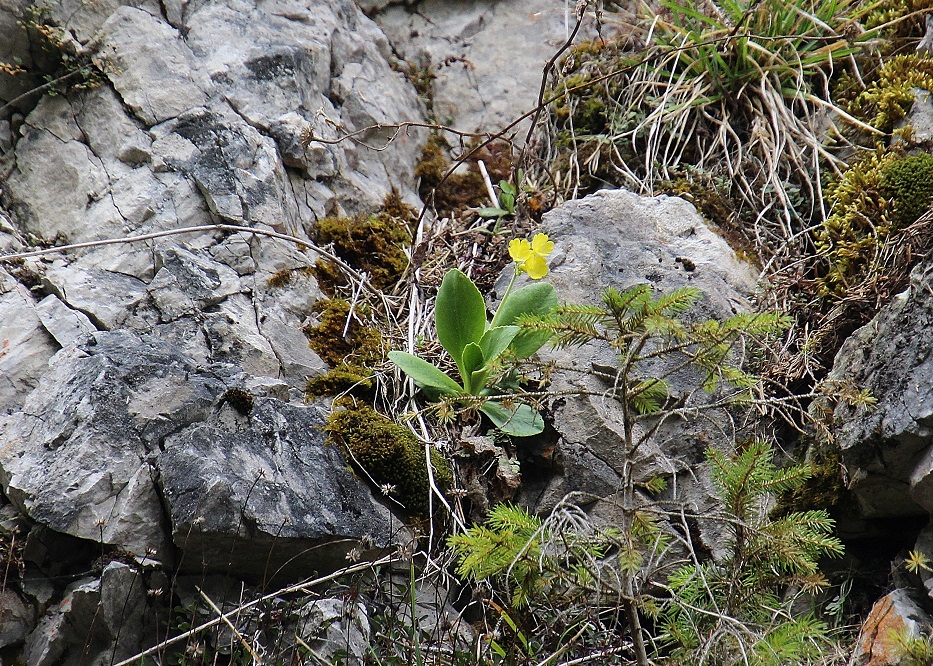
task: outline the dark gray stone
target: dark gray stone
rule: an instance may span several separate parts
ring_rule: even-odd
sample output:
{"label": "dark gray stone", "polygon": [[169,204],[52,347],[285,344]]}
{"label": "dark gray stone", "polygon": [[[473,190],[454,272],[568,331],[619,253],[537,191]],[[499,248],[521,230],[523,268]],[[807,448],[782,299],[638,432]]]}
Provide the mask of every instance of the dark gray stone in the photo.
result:
{"label": "dark gray stone", "polygon": [[0,481],[7,496],[31,519],[62,533],[161,559],[172,559],[177,546],[185,569],[239,574],[256,578],[299,577],[316,569],[340,565],[348,550],[361,540],[378,549],[395,543],[390,513],[351,472],[340,448],[324,445],[326,410],[321,406],[296,406],[246,393],[250,378],[232,365],[200,365],[168,343],[127,333],[98,332],[87,342],[62,350],[22,411],[0,419],[4,447],[0,452]]}
{"label": "dark gray stone", "polygon": [[352,473],[340,448],[323,444],[326,410],[320,405],[300,407],[258,397],[246,414],[242,405],[228,404],[208,423],[197,424],[167,438],[158,465],[164,496],[171,517],[173,541],[186,554],[182,567],[270,577],[301,578],[319,568],[340,566],[349,550],[361,540],[381,549],[395,542],[390,512],[374,501],[367,487]]}
{"label": "dark gray stone", "polygon": [[842,399],[834,411],[834,434],[848,472],[851,488],[863,516],[868,518],[919,515],[933,511],[933,456],[930,445],[933,441],[933,340],[929,332],[933,319],[933,264],[926,262],[913,270],[909,289],[900,294],[871,321],[850,336],[837,355],[827,381],[845,383],[854,388],[868,391],[877,401],[875,406],[851,404]]}

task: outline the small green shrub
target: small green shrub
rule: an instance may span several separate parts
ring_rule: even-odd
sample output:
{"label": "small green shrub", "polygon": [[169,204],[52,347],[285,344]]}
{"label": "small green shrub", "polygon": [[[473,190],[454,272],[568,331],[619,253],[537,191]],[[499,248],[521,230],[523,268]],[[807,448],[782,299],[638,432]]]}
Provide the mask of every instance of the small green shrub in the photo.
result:
{"label": "small green shrub", "polygon": [[756,440],[730,455],[711,449],[706,453],[730,538],[727,545],[729,556],[719,561],[698,562],[678,568],[667,581],[672,597],[663,603],[659,618],[672,658],[678,663],[733,663],[748,658],[748,664],[782,666],[789,664],[804,664],[818,657],[827,643],[826,624],[808,615],[794,617],[780,595],[789,585],[809,592],[827,585],[818,569],[819,558],[842,556],[842,543],[832,535],[834,523],[824,509],[790,513],[773,520],[763,509],[767,497],[799,487],[811,474],[809,465],[794,465],[780,470],[774,465],[772,447]]}

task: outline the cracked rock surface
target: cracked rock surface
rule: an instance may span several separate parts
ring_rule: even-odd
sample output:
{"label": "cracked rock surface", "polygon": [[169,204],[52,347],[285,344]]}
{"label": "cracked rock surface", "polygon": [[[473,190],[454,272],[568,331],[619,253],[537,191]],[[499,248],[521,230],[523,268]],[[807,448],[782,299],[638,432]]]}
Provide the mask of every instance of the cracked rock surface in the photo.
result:
{"label": "cracked rock surface", "polygon": [[[364,0],[361,4],[383,29],[398,52],[408,61],[430,69],[435,75],[433,105],[438,122],[469,132],[493,131],[505,126],[536,105],[544,67],[557,50],[565,43],[575,22],[574,12],[575,4],[559,0],[533,0],[517,3],[506,0],[470,0],[463,2],[432,0],[389,2],[382,0]],[[587,21],[577,40],[596,37],[595,26]],[[520,124],[516,138],[523,143],[528,124]],[[520,48],[516,48],[516,37],[520,34]]]}
{"label": "cracked rock surface", "polygon": [[[387,509],[352,472],[340,448],[324,445],[326,406],[304,403],[305,382],[327,369],[302,332],[323,293],[306,269],[318,256],[299,243],[214,226],[221,223],[311,240],[319,218],[373,212],[393,190],[418,205],[414,171],[426,133],[411,129],[380,151],[391,130],[372,128],[348,142],[334,140],[373,125],[423,120],[424,109],[409,81],[389,65],[390,42],[351,0],[297,1],[66,0],[48,4],[44,20],[62,30],[61,50],[95,64],[99,85],[20,97],[42,79],[0,78],[0,117],[0,254],[29,248],[151,235],[144,241],[86,247],[0,265],[0,483],[5,496],[1,508],[23,517],[15,530],[0,517],[0,540],[25,540],[34,588],[0,598],[0,644],[20,646],[29,664],[112,663],[159,640],[158,627],[150,626],[160,586],[146,566],[199,578],[216,573],[256,582],[295,580],[341,567],[354,546],[366,557],[405,538]],[[36,39],[19,25],[32,2],[0,0],[0,59],[52,74],[55,64],[38,61]],[[102,554],[119,553],[121,569],[91,563]],[[269,279],[285,270],[293,277],[284,285]],[[195,226],[198,232],[158,235]]]}

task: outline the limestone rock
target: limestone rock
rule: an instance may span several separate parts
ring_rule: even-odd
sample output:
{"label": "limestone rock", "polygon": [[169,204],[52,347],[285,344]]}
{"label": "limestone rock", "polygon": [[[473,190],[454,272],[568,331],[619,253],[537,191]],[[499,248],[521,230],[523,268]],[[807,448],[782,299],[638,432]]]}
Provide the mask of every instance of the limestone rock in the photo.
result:
{"label": "limestone rock", "polygon": [[6,647],[23,642],[26,637],[35,625],[35,609],[29,607],[13,590],[7,589],[0,591],[0,647]]}
{"label": "limestone rock", "polygon": [[[493,131],[505,126],[536,105],[544,66],[566,40],[575,22],[575,4],[557,0],[533,0],[517,3],[501,0],[472,0],[468,2],[450,2],[446,0],[424,0],[417,3],[417,10],[413,11],[409,2],[387,2],[383,0],[364,0],[361,4],[383,29],[395,47],[407,61],[430,69],[437,76],[433,81],[433,107],[438,120],[464,131]],[[589,19],[577,40],[595,37],[597,31]],[[527,123],[521,125],[518,141],[524,141]],[[516,48],[515,35],[522,35],[520,47]]]}
{"label": "limestone rock", "polygon": [[160,639],[156,616],[150,607],[145,580],[141,572],[123,563],[114,561],[105,566],[99,578],[86,578],[73,583],[58,606],[42,618],[37,628],[29,636],[23,650],[24,663],[40,666],[90,664],[103,666],[131,657]]}
{"label": "limestone rock", "polygon": [[339,448],[323,444],[324,411],[320,406],[299,407],[257,397],[250,406],[228,401],[209,422],[190,426],[166,438],[158,464],[161,483],[171,520],[173,541],[190,556],[183,566],[251,576],[301,578],[323,564],[337,568],[354,542],[362,540],[378,548],[392,544],[391,522],[388,510],[374,502],[366,486],[352,474]]}
{"label": "limestone rock", "polygon": [[160,559],[171,558],[170,542],[191,556],[183,559],[190,567],[261,577],[267,574],[295,575],[342,558],[348,548],[347,539],[365,539],[379,548],[392,542],[389,511],[374,501],[367,487],[350,472],[340,450],[323,444],[323,410],[318,407],[299,407],[246,393],[246,375],[234,366],[215,363],[205,368],[164,341],[125,333],[97,332],[87,341],[62,350],[53,360],[52,367],[20,411],[0,419],[0,479],[5,493],[27,517],[58,532]]}
{"label": "limestone rock", "polygon": [[878,402],[874,406],[849,404],[841,400],[834,412],[834,433],[847,469],[851,487],[863,518],[922,515],[933,510],[933,363],[930,354],[933,348],[928,329],[933,318],[933,264],[927,262],[914,268],[909,289],[899,295],[870,322],[852,334],[837,354],[828,381],[846,382],[858,389],[868,391]]}
{"label": "limestone rock", "polygon": [[324,598],[307,603],[298,610],[297,614],[299,632],[321,658],[328,660],[337,660],[339,651],[343,653],[340,661],[348,666],[361,666],[369,653],[369,643],[371,631],[367,610],[364,604],[350,600],[331,598]]}
{"label": "limestone rock", "polygon": [[[556,243],[547,279],[554,287],[560,301],[596,304],[607,286],[623,289],[647,282],[659,293],[687,285],[698,288],[704,296],[688,314],[699,320],[724,318],[749,309],[747,299],[757,283],[754,269],[738,259],[726,242],[710,230],[691,204],[681,199],[666,196],[642,197],[624,190],[604,190],[580,200],[569,201],[545,215],[541,228]],[[552,405],[553,425],[560,438],[553,459],[559,473],[543,485],[528,490],[528,500],[536,502],[540,511],[550,509],[568,493],[576,490],[590,497],[611,497],[619,486],[618,473],[624,463],[621,456],[622,423],[620,411],[611,398],[601,396],[609,385],[591,375],[560,372],[554,374],[552,390],[570,392]],[[720,436],[716,428],[728,427],[727,420],[718,426],[705,422],[668,421],[640,450],[636,466],[636,480],[645,481],[656,476],[693,475],[692,468],[703,461],[703,451]],[[615,367],[615,353],[605,345],[592,343],[580,348],[558,351],[545,349],[542,356],[563,366],[587,371],[597,367]],[[694,375],[682,373],[669,378],[674,395],[685,395],[697,386]],[[695,502],[708,502],[707,492],[698,491]],[[496,291],[502,294],[509,275],[504,275]],[[703,484],[697,480],[688,486],[700,488]],[[573,394],[581,389],[591,395]]]}
{"label": "limestone rock", "polygon": [[0,270],[0,415],[19,407],[47,370],[49,360],[58,348],[55,339],[47,333],[30,291]]}
{"label": "limestone rock", "polygon": [[86,315],[80,311],[70,308],[54,295],[49,295],[36,304],[35,308],[42,324],[60,346],[66,347],[77,343],[97,330]]}

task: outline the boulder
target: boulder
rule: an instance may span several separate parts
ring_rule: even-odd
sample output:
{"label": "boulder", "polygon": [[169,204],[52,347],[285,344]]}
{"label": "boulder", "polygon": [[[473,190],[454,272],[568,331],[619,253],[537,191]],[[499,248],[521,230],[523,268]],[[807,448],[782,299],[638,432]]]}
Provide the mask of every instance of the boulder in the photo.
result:
{"label": "boulder", "polygon": [[[545,215],[541,228],[555,243],[547,281],[553,285],[560,301],[596,305],[603,291],[610,286],[621,290],[640,284],[650,284],[657,294],[688,285],[699,289],[704,297],[685,315],[692,320],[720,319],[751,310],[747,299],[756,287],[756,270],[738,258],[725,241],[711,230],[689,202],[672,196],[643,197],[625,190],[604,190],[580,200],[567,202]],[[553,473],[525,490],[525,498],[543,512],[553,508],[567,493],[580,492],[591,499],[612,498],[619,488],[623,463],[621,409],[605,394],[611,385],[587,371],[615,368],[615,353],[606,344],[590,343],[583,347],[561,350],[543,349],[542,358],[568,370],[554,372],[551,390],[563,395],[552,405],[553,426],[559,437],[554,451],[548,454]],[[726,414],[711,412],[698,420],[669,419],[640,449],[634,466],[637,483],[659,476],[690,481],[676,490],[680,499],[709,503],[704,481],[696,476],[693,469],[704,460],[704,450],[711,445],[731,446],[736,427]],[[692,373],[681,372],[669,378],[674,396],[690,396],[691,403],[702,404],[703,392],[697,394],[698,378]],[[497,285],[496,293],[502,295],[511,273],[510,266]]]}
{"label": "boulder", "polygon": [[146,577],[139,568],[117,561],[111,561],[105,565],[98,578],[82,578],[69,586],[61,602],[41,619],[35,631],[30,634],[23,649],[24,663],[37,666],[73,666],[88,664],[103,666],[131,657],[162,638],[157,618],[165,612],[157,613],[149,595]]}
{"label": "boulder", "polygon": [[319,567],[335,567],[354,543],[362,540],[376,548],[392,544],[391,515],[352,473],[339,448],[324,445],[324,410],[318,406],[299,407],[249,392],[248,377],[236,367],[222,364],[202,365],[162,340],[125,333],[97,332],[86,342],[61,350],[21,411],[0,419],[0,478],[4,492],[25,515],[57,532],[163,560],[171,560],[177,551],[187,569],[225,572],[269,580],[274,575],[300,577]]}
{"label": "boulder", "polygon": [[910,287],[879,312],[874,319],[851,335],[837,354],[827,381],[842,383],[866,392],[877,401],[874,405],[840,400],[833,415],[835,440],[840,448],[860,514],[867,519],[900,516],[922,516],[933,510],[933,434],[933,341],[927,332],[933,317],[933,262],[917,265],[911,275]]}
{"label": "boulder", "polygon": [[920,638],[928,632],[931,625],[931,619],[911,597],[903,589],[896,589],[876,602],[861,627],[857,644],[849,662],[850,666],[907,666],[917,662],[905,654],[899,643],[901,641]]}

